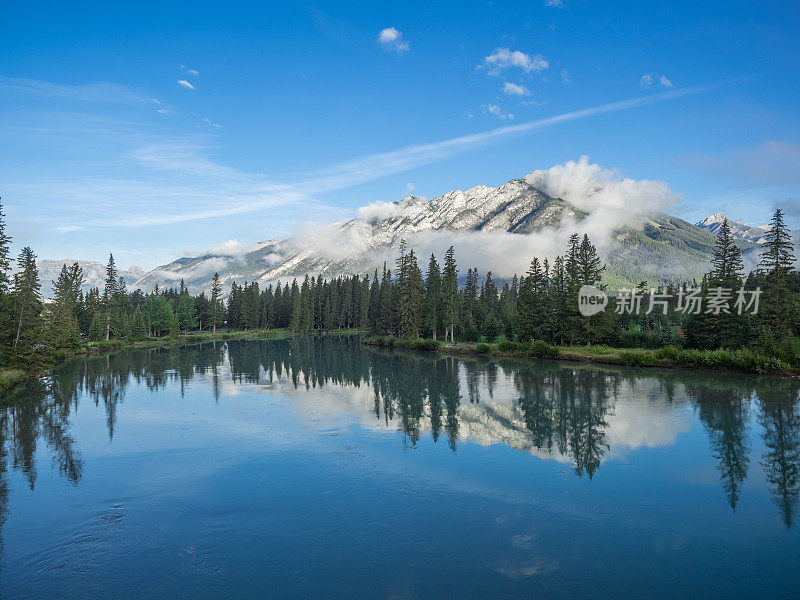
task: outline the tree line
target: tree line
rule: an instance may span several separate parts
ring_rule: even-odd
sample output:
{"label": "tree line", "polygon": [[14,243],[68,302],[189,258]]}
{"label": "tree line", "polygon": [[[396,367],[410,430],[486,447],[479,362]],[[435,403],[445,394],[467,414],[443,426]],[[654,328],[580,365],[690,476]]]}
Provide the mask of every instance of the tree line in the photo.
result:
{"label": "tree line", "polygon": [[[586,285],[603,288],[604,265],[588,235],[573,234],[567,241],[564,253],[552,259],[534,257],[527,272],[499,284],[490,270],[482,278],[476,268],[468,268],[462,278],[452,246],[446,251],[441,265],[434,254],[429,257],[424,273],[415,251],[402,240],[396,262],[368,275],[342,276],[330,279],[306,275],[304,279],[260,286],[258,282],[233,283],[225,293],[218,273],[214,274],[209,293],[190,294],[182,279],[177,287],[129,290],[117,271],[113,255],[109,255],[104,286],[83,291],[84,276],[78,264],[64,265],[53,286],[53,300],[43,302],[34,251],[24,246],[17,259],[17,269],[11,278],[10,242],[0,204],[0,345],[3,363],[28,366],[47,362],[78,351],[85,342],[136,341],[193,331],[216,332],[218,328],[245,330],[284,327],[301,334],[347,328],[365,330],[373,335],[455,341],[540,340],[554,345],[601,344],[628,347],[655,347],[675,345],[709,349],[754,347],[795,365],[798,361],[795,339],[798,329],[800,278],[794,266],[793,243],[781,210],[776,211],[764,244],[759,268],[745,276],[741,252],[726,220],[719,231],[710,270],[702,280],[656,290],[643,282],[632,291],[645,308],[657,295],[667,297],[658,310],[631,312],[618,310],[620,299],[611,295],[607,309],[586,318],[579,310],[579,290]],[[700,299],[710,301],[718,289],[762,290],[760,313],[738,314],[734,311],[688,313],[679,306],[684,289],[692,288]]]}

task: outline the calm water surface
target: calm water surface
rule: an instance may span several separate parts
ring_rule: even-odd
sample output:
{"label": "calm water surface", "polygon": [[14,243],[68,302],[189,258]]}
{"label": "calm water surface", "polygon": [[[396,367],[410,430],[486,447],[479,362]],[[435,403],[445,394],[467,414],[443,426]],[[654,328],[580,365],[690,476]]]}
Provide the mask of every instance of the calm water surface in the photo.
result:
{"label": "calm water surface", "polygon": [[356,339],[332,337],[220,343],[137,351],[68,363],[49,378],[4,398],[0,404],[0,597],[5,598],[578,598],[739,597],[787,598],[800,596],[800,412],[796,381],[730,375],[593,368],[547,362],[468,360],[363,348]]}

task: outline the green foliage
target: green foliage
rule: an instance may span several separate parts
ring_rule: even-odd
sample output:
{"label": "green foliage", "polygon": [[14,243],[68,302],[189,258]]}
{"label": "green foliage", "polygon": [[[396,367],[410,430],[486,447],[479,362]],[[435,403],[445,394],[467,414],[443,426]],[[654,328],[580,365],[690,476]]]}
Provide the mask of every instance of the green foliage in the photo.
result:
{"label": "green foliage", "polygon": [[26,375],[25,371],[18,369],[0,369],[0,393],[8,389],[25,379]]}
{"label": "green foliage", "polygon": [[555,359],[559,358],[559,352],[558,348],[547,343],[541,340],[535,340],[530,344],[529,351],[529,355],[536,358]]}
{"label": "green foliage", "polygon": [[176,314],[178,325],[181,330],[189,330],[194,329],[198,326],[198,322],[195,307],[195,299],[187,293],[180,296],[176,310]]}
{"label": "green foliage", "polygon": [[475,345],[475,350],[477,353],[484,354],[488,354],[491,352],[491,348],[490,344],[484,343],[479,343]]}
{"label": "green foliage", "polygon": [[498,350],[503,353],[528,353],[530,349],[530,344],[528,343],[511,340],[504,340],[498,343]]}

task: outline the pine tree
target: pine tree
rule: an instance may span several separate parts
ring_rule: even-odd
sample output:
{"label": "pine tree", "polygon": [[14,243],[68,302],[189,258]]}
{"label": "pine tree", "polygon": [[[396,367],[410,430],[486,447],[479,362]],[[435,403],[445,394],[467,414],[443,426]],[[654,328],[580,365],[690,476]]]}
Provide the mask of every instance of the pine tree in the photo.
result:
{"label": "pine tree", "polygon": [[81,343],[78,319],[78,312],[80,288],[83,282],[83,272],[76,261],[69,268],[64,264],[57,280],[53,282],[54,298],[48,314],[46,339],[48,347],[54,351],[71,351],[79,348]]}
{"label": "pine tree", "polygon": [[39,335],[39,323],[42,307],[40,293],[40,285],[36,263],[36,257],[30,247],[24,247],[20,253],[17,261],[19,270],[14,276],[13,293],[15,332],[13,346],[17,355],[23,360],[29,360]]}
{"label": "pine tree", "polygon": [[797,322],[798,308],[796,294],[792,293],[790,280],[795,258],[793,253],[794,249],[791,234],[784,222],[782,209],[777,209],[771,221],[771,228],[765,235],[764,250],[761,256],[760,267],[766,272],[765,309],[764,317],[766,326],[770,328],[777,339],[783,339],[793,332]]}
{"label": "pine tree", "polygon": [[448,330],[450,343],[454,343],[454,330],[458,315],[458,272],[454,255],[454,248],[451,246],[447,251],[444,258],[444,264],[442,278],[442,314],[445,326],[445,342],[448,342]]}
{"label": "pine tree", "polygon": [[545,307],[545,285],[546,279],[544,271],[538,258],[534,257],[531,263],[527,276],[522,279],[516,315],[515,328],[517,334],[521,340],[542,339],[545,323],[546,314]]}
{"label": "pine tree", "polygon": [[432,338],[436,341],[441,317],[440,310],[442,291],[442,279],[438,263],[435,258],[434,254],[431,254],[427,271],[425,284],[424,320],[426,333],[430,332]]}
{"label": "pine tree", "polygon": [[743,268],[743,262],[741,252],[735,244],[728,220],[724,219],[715,243],[714,257],[712,261],[713,268],[709,278],[710,285],[726,288],[736,288],[740,285]]}
{"label": "pine tree", "polygon": [[552,325],[551,332],[551,339],[555,342],[563,344],[566,331],[566,324],[568,316],[568,287],[564,261],[563,257],[557,256],[554,261],[548,292],[547,312]]}
{"label": "pine tree", "polygon": [[188,294],[182,294],[178,300],[176,311],[176,315],[179,328],[182,330],[191,330],[197,327],[197,317],[195,307],[195,298],[194,298]]}
{"label": "pine tree", "polygon": [[5,233],[5,219],[2,204],[0,201],[0,294],[4,294],[8,292],[9,284],[9,278],[8,273],[11,267],[10,245],[12,238]]}
{"label": "pine tree", "polygon": [[[748,314],[723,313],[713,314],[702,313],[689,316],[688,325],[692,330],[692,342],[707,348],[740,347],[744,342],[748,325]],[[741,252],[735,244],[729,222],[725,218],[715,241],[714,257],[712,261],[712,271],[704,278],[703,297],[707,297],[710,291],[719,288],[731,290],[734,295],[742,283],[741,279],[743,267]]]}
{"label": "pine tree", "polygon": [[580,279],[580,285],[595,285],[599,283],[602,277],[602,272],[606,269],[598,255],[595,247],[589,240],[588,235],[584,234],[578,252],[578,271]]}
{"label": "pine tree", "polygon": [[368,326],[369,330],[373,335],[378,333],[380,329],[380,284],[378,280],[378,274],[377,269],[375,269],[372,283],[370,288],[369,301],[367,312]]}
{"label": "pine tree", "polygon": [[147,335],[147,326],[141,308],[137,307],[135,310],[133,317],[133,324],[131,333],[131,337],[134,341],[146,339]]}
{"label": "pine tree", "polygon": [[[397,304],[399,320],[399,333],[401,337],[410,338],[419,338],[420,323],[424,286],[421,274],[414,251],[412,249],[407,255],[403,254],[401,262],[399,261],[401,272],[398,277],[397,290]],[[403,244],[400,251],[404,250]]]}
{"label": "pine tree", "polygon": [[380,288],[380,304],[378,325],[380,334],[391,334],[393,330],[394,321],[393,300],[394,293],[391,272],[384,263],[383,271]]}
{"label": "pine tree", "polygon": [[216,333],[216,328],[219,322],[221,313],[221,299],[222,287],[219,275],[216,271],[212,279],[211,296],[210,301],[212,332]]}
{"label": "pine tree", "polygon": [[103,318],[99,312],[95,312],[90,325],[89,330],[89,334],[88,336],[90,341],[101,341],[104,336],[104,329]]}
{"label": "pine tree", "polygon": [[114,319],[114,303],[115,297],[118,287],[118,277],[113,254],[110,254],[108,263],[106,269],[106,278],[103,297],[103,304],[105,316],[105,339],[110,340],[112,320]]}
{"label": "pine tree", "polygon": [[299,324],[299,331],[305,333],[309,333],[314,326],[314,300],[312,296],[312,285],[311,280],[307,274],[300,288],[299,305],[300,303]]}

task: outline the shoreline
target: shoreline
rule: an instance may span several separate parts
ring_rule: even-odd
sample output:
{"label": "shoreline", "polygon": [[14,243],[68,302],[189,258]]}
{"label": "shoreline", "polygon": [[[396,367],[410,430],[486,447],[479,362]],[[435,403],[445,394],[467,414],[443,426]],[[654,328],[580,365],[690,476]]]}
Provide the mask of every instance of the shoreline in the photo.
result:
{"label": "shoreline", "polygon": [[377,336],[361,338],[363,344],[393,349],[426,351],[458,356],[481,356],[501,358],[514,358],[635,367],[714,372],[725,372],[784,377],[799,377],[800,371],[782,363],[777,359],[764,357],[750,350],[729,351],[725,350],[700,350],[666,347],[658,349],[616,348],[602,345],[594,346],[554,346],[539,341],[531,343],[509,342],[491,343],[466,343],[460,342],[447,344],[429,339],[407,340],[399,338]]}
{"label": "shoreline", "polygon": [[[62,357],[50,363],[28,370],[12,367],[0,368],[0,394],[5,394],[24,381],[30,378],[39,376],[50,369],[68,360],[75,358],[87,358],[129,349],[166,347],[178,345],[216,341],[220,342],[243,339],[275,339],[303,335],[284,328],[272,328],[270,329],[260,329],[211,332],[197,332],[159,338],[129,342],[122,340],[114,340],[86,343],[77,350]],[[334,335],[356,333],[363,333],[363,330],[334,330],[326,333]]]}

